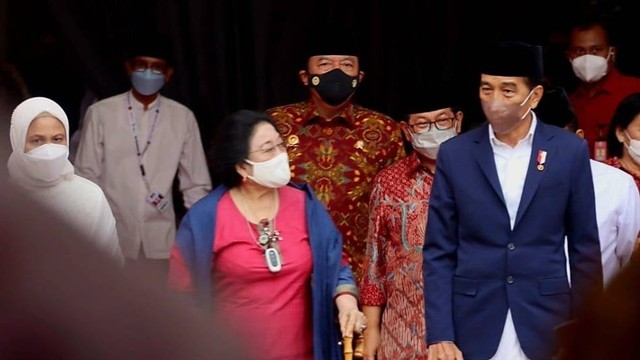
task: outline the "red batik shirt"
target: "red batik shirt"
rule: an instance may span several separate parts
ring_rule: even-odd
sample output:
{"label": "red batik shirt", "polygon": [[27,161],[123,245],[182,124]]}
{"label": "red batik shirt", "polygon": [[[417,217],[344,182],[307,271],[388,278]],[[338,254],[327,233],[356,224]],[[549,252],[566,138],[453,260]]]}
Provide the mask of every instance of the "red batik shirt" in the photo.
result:
{"label": "red batik shirt", "polygon": [[378,360],[427,359],[427,355],[422,266],[422,249],[424,244],[430,193],[433,182],[433,174],[422,166],[415,152],[380,172],[375,179],[371,196],[368,235],[363,277],[360,284],[362,304],[366,306],[378,306],[383,307],[381,326],[381,341],[378,353]]}
{"label": "red batik shirt", "polygon": [[404,155],[402,139],[399,125],[386,115],[352,104],[348,106],[337,116],[331,119],[320,117],[312,100],[273,108],[266,111],[277,122],[279,130],[288,147],[293,181],[307,183],[311,185],[318,199],[324,203],[343,236],[344,246],[351,266],[358,279],[361,273],[360,269],[364,255],[367,226],[369,193],[373,179],[378,172]]}

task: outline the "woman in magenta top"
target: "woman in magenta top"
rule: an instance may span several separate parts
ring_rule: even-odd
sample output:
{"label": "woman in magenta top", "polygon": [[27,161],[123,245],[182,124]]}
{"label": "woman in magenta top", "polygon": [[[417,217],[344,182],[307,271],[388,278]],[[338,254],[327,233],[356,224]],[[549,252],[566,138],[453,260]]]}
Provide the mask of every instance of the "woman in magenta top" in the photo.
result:
{"label": "woman in magenta top", "polygon": [[366,319],[358,309],[356,288],[350,268],[343,258],[341,236],[323,206],[318,202],[308,186],[290,184],[290,171],[286,148],[272,120],[265,114],[242,110],[227,117],[219,127],[212,155],[215,172],[222,184],[190,209],[181,223],[170,263],[170,286],[181,291],[194,292],[202,305],[211,306],[214,313],[226,320],[230,329],[246,340],[248,355],[262,359],[339,359],[343,355],[338,343],[341,336],[352,336],[354,331],[360,332],[366,325]]}

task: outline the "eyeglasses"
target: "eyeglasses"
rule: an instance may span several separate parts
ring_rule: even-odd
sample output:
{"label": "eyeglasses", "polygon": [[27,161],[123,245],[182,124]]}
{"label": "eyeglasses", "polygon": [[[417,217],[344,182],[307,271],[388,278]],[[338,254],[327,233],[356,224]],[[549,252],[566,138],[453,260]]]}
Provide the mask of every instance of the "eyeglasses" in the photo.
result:
{"label": "eyeglasses", "polygon": [[277,152],[277,150],[286,151],[287,147],[287,145],[281,139],[281,141],[274,145],[269,147],[255,150],[249,152],[250,154],[253,153],[259,153],[264,155],[268,155],[273,154]]}
{"label": "eyeglasses", "polygon": [[410,126],[414,132],[420,132],[425,130],[430,132],[434,124],[437,130],[448,130],[454,126],[457,119],[454,116],[449,118],[444,118],[435,120],[437,121],[430,122],[426,121],[417,123]]}
{"label": "eyeglasses", "polygon": [[143,72],[149,69],[156,74],[163,74],[166,69],[166,64],[163,62],[149,62],[141,60],[134,60],[132,64],[133,70],[137,72]]}

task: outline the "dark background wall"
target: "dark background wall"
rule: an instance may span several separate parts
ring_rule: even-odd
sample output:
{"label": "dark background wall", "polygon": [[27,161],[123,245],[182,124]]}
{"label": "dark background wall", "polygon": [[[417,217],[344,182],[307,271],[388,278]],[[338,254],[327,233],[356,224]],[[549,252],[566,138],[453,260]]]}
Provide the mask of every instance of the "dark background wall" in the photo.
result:
{"label": "dark background wall", "polygon": [[518,1],[364,1],[328,0],[322,1],[248,0],[1,0],[6,38],[1,40],[8,61],[16,65],[25,79],[32,95],[48,96],[62,104],[75,128],[79,119],[83,100],[101,99],[126,90],[130,86],[124,75],[120,54],[127,37],[143,28],[155,29],[169,36],[176,61],[176,72],[173,80],[162,92],[190,107],[196,113],[205,142],[214,133],[216,124],[224,115],[240,108],[261,109],[305,99],[307,93],[297,79],[297,73],[301,66],[297,59],[308,29],[319,24],[339,20],[353,26],[360,40],[366,77],[357,95],[358,103],[392,115],[403,94],[409,91],[424,91],[426,95],[439,89],[430,85],[433,79],[444,79],[453,82],[462,98],[467,115],[467,128],[482,121],[477,102],[477,76],[475,65],[479,52],[490,41],[501,39],[520,39],[545,46],[547,75],[557,84],[572,88],[575,84],[571,69],[563,54],[566,38],[563,32],[572,16],[592,4],[611,14],[619,42],[618,63],[624,72],[640,75],[637,32],[634,28],[639,6],[633,1],[594,1],[580,0],[528,2]]}

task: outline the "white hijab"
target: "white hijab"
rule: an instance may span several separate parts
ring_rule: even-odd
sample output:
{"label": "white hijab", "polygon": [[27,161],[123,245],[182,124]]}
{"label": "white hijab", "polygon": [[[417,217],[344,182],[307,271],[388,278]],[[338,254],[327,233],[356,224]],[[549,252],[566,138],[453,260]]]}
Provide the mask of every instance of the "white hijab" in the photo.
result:
{"label": "white hijab", "polygon": [[24,101],[15,108],[11,118],[10,139],[13,152],[10,156],[7,164],[11,180],[20,186],[29,188],[54,186],[64,180],[72,180],[74,173],[74,169],[68,158],[68,147],[65,155],[47,159],[31,156],[24,151],[28,129],[31,123],[43,113],[51,114],[61,122],[65,128],[67,143],[69,139],[69,128],[68,119],[63,109],[56,103],[48,98],[40,97],[34,97]]}

